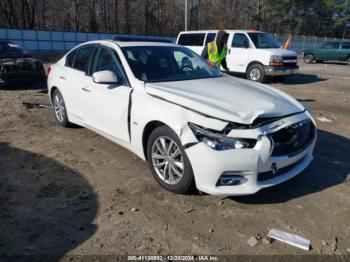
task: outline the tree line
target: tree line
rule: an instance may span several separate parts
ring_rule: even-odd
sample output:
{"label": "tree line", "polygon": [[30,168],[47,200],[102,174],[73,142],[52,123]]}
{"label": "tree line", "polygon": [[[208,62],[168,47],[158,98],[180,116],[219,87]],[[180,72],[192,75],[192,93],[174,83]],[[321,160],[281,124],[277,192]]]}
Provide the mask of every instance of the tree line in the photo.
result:
{"label": "tree line", "polygon": [[[184,30],[185,24],[184,20],[185,0],[0,0],[0,28],[11,28],[62,31],[97,32],[127,34],[138,34],[176,36],[178,32]],[[188,0],[188,30],[227,28],[225,29],[255,29],[269,32],[278,33],[350,38],[350,0]]]}

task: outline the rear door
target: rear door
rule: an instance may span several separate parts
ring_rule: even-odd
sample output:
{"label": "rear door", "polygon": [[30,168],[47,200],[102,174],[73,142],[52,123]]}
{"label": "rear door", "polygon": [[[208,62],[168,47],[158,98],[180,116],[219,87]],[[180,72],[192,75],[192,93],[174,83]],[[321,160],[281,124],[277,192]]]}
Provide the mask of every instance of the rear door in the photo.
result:
{"label": "rear door", "polygon": [[343,42],[342,45],[340,52],[339,60],[344,61],[345,61],[349,58],[350,54],[350,42]]}
{"label": "rear door", "polygon": [[339,58],[340,47],[340,43],[332,42],[328,42],[324,44],[322,49],[320,49],[320,51],[318,55],[317,54],[316,59],[321,60],[338,60]]}
{"label": "rear door", "polygon": [[204,48],[204,42],[206,37],[206,33],[204,32],[202,33],[182,33],[180,34],[178,39],[177,44],[182,45],[190,49],[196,53],[200,55],[201,55],[202,52]]}
{"label": "rear door", "polygon": [[62,91],[65,102],[70,115],[82,121],[83,116],[81,103],[81,94],[82,82],[88,69],[92,52],[94,45],[84,45],[74,50],[68,54],[66,59],[65,70],[60,71],[59,76],[58,76],[64,87]]}
{"label": "rear door", "polygon": [[[228,40],[228,53],[226,59],[227,65],[230,71],[235,72],[246,72],[246,69],[247,65],[250,55],[251,51],[249,38],[248,38],[246,34],[242,33],[231,33]],[[249,47],[246,46],[249,45]]]}
{"label": "rear door", "polygon": [[[132,89],[129,87],[126,76],[119,58],[115,50],[106,46],[99,46],[95,49],[89,72],[85,75],[84,86],[82,89],[82,95],[83,99],[81,103],[84,108],[84,121],[85,125],[110,136],[129,142],[128,119],[128,111],[130,95]],[[103,71],[108,70],[114,72],[120,81],[118,84],[108,84],[94,83],[92,75],[96,72]]]}

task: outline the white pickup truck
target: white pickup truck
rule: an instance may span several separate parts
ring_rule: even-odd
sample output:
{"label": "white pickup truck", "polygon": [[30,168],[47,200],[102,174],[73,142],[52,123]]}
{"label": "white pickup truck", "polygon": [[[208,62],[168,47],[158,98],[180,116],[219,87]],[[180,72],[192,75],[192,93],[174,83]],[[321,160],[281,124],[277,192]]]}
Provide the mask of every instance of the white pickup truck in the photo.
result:
{"label": "white pickup truck", "polygon": [[[299,69],[297,62],[297,54],[293,51],[281,49],[274,39],[267,33],[258,31],[236,30],[225,30],[227,34],[229,34],[227,46],[228,48],[228,53],[226,59],[227,66],[230,72],[241,73],[246,74],[247,79],[258,82],[263,82],[266,76],[283,76],[297,73]],[[206,44],[216,39],[216,37],[218,30],[208,30],[206,31],[188,31],[180,32],[177,38],[177,44],[185,46],[189,48],[201,56],[201,54]]]}

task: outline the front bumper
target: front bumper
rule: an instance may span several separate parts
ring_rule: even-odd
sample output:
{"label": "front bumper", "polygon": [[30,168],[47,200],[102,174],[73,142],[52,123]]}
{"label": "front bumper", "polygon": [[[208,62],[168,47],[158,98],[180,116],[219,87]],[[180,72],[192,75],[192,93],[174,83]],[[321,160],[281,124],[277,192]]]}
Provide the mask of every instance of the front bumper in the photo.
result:
{"label": "front bumper", "polygon": [[[260,138],[254,148],[250,149],[238,149],[223,151],[215,151],[203,143],[199,143],[186,149],[186,152],[191,163],[195,178],[197,187],[199,190],[209,194],[226,196],[231,195],[244,195],[253,194],[264,188],[276,185],[290,179],[303,171],[311,162],[313,158],[312,154],[316,141],[316,133],[313,139],[304,150],[293,156],[284,156],[272,157],[271,153],[273,145],[266,132],[269,131],[260,129],[254,131],[260,134]],[[246,182],[240,185],[224,186],[217,186],[217,182],[222,174],[229,171],[240,172],[246,178]],[[284,124],[273,130],[275,132],[291,124],[311,118],[311,116],[306,112],[300,114],[288,117],[283,119]],[[275,176],[271,176],[266,179],[258,179],[258,176],[267,174],[272,171],[272,167],[275,167],[282,172],[277,172]],[[273,123],[266,128],[270,128],[277,123]]]}
{"label": "front bumper", "polygon": [[297,74],[299,71],[299,66],[288,67],[286,66],[277,67],[265,66],[265,75],[270,76],[281,76],[286,75]]}

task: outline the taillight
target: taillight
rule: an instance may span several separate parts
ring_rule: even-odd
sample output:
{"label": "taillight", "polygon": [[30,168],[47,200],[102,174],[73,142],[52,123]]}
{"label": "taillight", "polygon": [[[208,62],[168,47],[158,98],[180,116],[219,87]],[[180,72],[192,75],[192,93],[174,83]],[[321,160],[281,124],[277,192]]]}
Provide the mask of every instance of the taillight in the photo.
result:
{"label": "taillight", "polygon": [[47,71],[48,76],[51,71],[52,70],[50,66]]}

